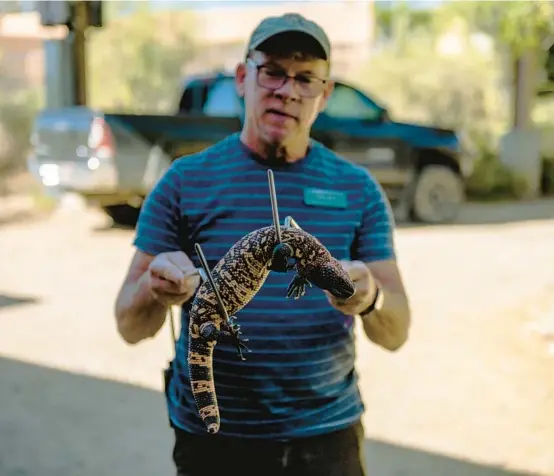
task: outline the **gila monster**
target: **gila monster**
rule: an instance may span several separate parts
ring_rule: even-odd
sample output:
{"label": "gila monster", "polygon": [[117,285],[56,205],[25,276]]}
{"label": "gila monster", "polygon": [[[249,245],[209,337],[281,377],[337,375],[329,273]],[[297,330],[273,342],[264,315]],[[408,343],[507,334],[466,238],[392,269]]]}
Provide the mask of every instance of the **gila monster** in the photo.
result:
{"label": "gila monster", "polygon": [[281,243],[277,240],[275,226],[268,226],[253,231],[236,242],[214,267],[211,273],[214,284],[226,309],[226,314],[221,308],[217,295],[213,291],[209,280],[204,281],[199,287],[192,303],[190,312],[188,360],[191,386],[198,413],[206,426],[208,433],[213,434],[219,432],[220,422],[212,366],[212,357],[215,344],[223,339],[231,339],[236,346],[240,358],[244,360],[242,349],[248,350],[245,344],[248,340],[240,338],[241,333],[233,315],[249,303],[263,285],[270,271],[285,273],[292,270],[297,270],[287,290],[287,297],[299,298],[305,294],[305,286],[313,284],[340,299],[348,299],[355,293],[355,285],[338,260],[334,258],[319,240],[299,227],[289,226],[280,227]]}

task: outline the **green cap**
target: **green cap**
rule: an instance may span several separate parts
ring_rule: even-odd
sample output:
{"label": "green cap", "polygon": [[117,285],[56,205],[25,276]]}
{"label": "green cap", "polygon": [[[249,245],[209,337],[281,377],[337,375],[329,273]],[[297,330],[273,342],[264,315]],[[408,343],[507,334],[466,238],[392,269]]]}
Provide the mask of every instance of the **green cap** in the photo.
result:
{"label": "green cap", "polygon": [[251,35],[247,48],[247,52],[255,49],[268,39],[279,34],[291,32],[297,32],[306,34],[315,40],[320,46],[323,51],[326,60],[330,59],[331,46],[327,35],[319,25],[297,13],[288,13],[281,16],[267,17],[260,22]]}

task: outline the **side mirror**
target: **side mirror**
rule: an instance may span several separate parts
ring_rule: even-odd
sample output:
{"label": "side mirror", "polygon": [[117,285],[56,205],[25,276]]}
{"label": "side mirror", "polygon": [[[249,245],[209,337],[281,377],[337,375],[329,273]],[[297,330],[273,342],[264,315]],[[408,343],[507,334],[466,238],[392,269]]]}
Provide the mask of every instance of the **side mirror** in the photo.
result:
{"label": "side mirror", "polygon": [[368,112],[367,116],[364,118],[360,118],[363,122],[371,124],[386,122],[390,122],[390,117],[388,111],[385,109],[380,108],[378,109],[374,109]]}

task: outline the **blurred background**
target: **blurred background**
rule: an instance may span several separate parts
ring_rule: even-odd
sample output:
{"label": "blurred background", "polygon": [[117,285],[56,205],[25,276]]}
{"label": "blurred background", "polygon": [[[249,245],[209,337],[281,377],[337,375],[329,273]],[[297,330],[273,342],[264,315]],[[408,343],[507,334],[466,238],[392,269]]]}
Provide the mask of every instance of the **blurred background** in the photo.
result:
{"label": "blurred background", "polygon": [[554,144],[554,1],[219,1],[5,1],[0,2],[0,436],[0,476],[30,475],[171,474],[171,437],[166,424],[160,372],[172,354],[167,325],[159,337],[134,348],[123,343],[114,331],[113,302],[133,251],[133,229],[144,197],[174,158],[200,150],[241,128],[243,109],[231,79],[252,28],[264,17],[295,10],[325,27],[334,46],[333,75],[340,83],[314,128],[313,137],[373,172],[387,192],[397,216],[399,257],[414,310],[414,328],[410,342],[399,354],[387,354],[360,338],[358,367],[366,406],[367,452],[370,475],[554,475]]}

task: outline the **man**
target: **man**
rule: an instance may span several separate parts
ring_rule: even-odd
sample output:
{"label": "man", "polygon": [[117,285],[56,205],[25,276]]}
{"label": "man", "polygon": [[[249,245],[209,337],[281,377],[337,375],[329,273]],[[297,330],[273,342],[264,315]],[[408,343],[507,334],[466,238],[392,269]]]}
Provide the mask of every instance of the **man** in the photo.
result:
{"label": "man", "polygon": [[[176,436],[173,454],[178,476],[248,475],[360,476],[364,474],[362,455],[363,433],[361,418],[364,409],[356,381],[353,319],[361,319],[367,337],[390,352],[400,348],[407,339],[410,317],[409,306],[395,258],[392,211],[382,190],[366,169],[353,165],[310,138],[311,126],[333,91],[333,83],[329,78],[331,48],[326,34],[318,25],[295,13],[263,20],[251,35],[245,61],[236,68],[236,88],[246,105],[243,130],[198,153],[175,161],[146,199],[138,222],[135,243],[138,248],[116,302],[117,327],[124,340],[132,344],[156,335],[164,322],[168,305],[182,305],[182,327],[166,392],[170,421]],[[197,414],[188,379],[187,354],[188,309],[200,280],[197,270],[201,265],[194,251],[194,243],[200,243],[211,269],[236,241],[253,230],[272,223],[267,168],[274,171],[280,217],[291,215],[302,228],[316,236],[343,265],[357,285],[355,295],[343,303],[313,286],[298,300],[284,298],[292,274],[271,273],[261,290],[237,316],[251,352],[243,363],[231,343],[218,343],[214,352],[215,383],[222,423],[218,433],[210,436]]]}

